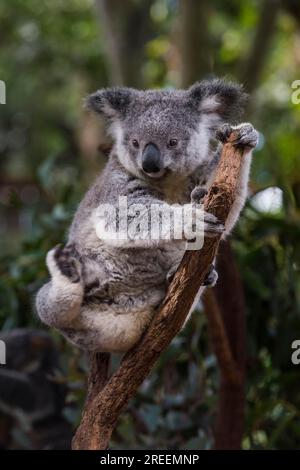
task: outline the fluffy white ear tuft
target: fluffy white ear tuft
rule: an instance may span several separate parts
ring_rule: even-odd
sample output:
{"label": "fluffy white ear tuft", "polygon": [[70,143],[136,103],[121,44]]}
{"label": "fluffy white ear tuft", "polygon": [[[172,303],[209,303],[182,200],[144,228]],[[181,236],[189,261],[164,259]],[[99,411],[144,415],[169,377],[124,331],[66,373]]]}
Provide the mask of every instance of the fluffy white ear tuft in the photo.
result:
{"label": "fluffy white ear tuft", "polygon": [[204,97],[199,104],[199,109],[201,112],[208,113],[217,113],[219,109],[220,105],[220,102],[216,96],[206,96],[208,97]]}

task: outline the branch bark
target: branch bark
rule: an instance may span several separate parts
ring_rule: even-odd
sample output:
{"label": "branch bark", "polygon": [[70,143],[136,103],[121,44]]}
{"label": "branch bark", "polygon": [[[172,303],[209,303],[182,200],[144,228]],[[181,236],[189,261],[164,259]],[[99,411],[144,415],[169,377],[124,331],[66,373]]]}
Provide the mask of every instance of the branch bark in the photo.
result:
{"label": "branch bark", "polygon": [[[108,447],[109,441],[120,414],[148,374],[161,353],[169,344],[182,327],[191,307],[196,294],[201,286],[217,252],[220,236],[212,238],[205,238],[203,248],[198,251],[186,251],[179,268],[169,288],[165,299],[161,307],[157,312],[147,330],[141,339],[125,356],[119,368],[101,391],[97,394],[91,394],[92,398],[85,407],[81,423],[73,439],[73,449],[103,450]],[[224,146],[214,181],[204,201],[204,208],[218,217],[221,222],[225,223],[235,197],[237,183],[243,156],[243,150],[232,145],[237,135],[233,132]],[[90,382],[94,381],[92,376]]]}
{"label": "branch bark", "polygon": [[110,364],[110,353],[97,353],[91,355],[90,360],[90,371],[88,379],[88,386],[87,395],[84,407],[83,413],[85,413],[87,408],[89,410],[90,405],[94,399],[103,388],[108,381]]}

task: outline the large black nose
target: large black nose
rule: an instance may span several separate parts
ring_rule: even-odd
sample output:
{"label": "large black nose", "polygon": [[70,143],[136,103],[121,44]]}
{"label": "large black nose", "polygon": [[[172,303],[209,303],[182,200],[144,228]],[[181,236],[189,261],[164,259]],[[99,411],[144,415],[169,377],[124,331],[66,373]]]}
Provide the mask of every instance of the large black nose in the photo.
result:
{"label": "large black nose", "polygon": [[162,169],[161,156],[160,152],[158,148],[155,144],[151,143],[150,143],[145,146],[145,147],[143,151],[142,158],[142,166],[143,170],[147,173],[157,173]]}

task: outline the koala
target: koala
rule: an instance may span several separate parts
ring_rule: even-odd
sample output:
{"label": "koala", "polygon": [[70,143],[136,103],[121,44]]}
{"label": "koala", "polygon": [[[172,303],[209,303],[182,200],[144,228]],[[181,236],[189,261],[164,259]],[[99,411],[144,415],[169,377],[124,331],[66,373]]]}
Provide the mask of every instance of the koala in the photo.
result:
{"label": "koala", "polygon": [[[112,88],[102,89],[89,96],[86,101],[87,108],[103,118],[114,141],[106,167],[86,194],[79,206],[70,228],[66,245],[53,248],[47,255],[46,262],[52,279],[39,290],[36,300],[37,311],[41,320],[49,326],[57,328],[70,342],[87,351],[122,353],[128,350],[138,341],[165,296],[168,285],[182,258],[191,235],[183,230],[181,239],[163,236],[151,237],[151,228],[147,222],[152,205],[166,209],[175,207],[197,210],[202,207],[202,228],[205,236],[228,235],[236,223],[246,198],[252,151],[258,140],[258,134],[251,124],[245,123],[232,127],[243,106],[246,96],[241,86],[221,79],[199,81],[187,90],[148,90],[144,91],[128,88]],[[211,214],[203,212],[202,199],[214,178],[223,143],[233,128],[237,130],[236,145],[245,149],[236,198],[225,227]],[[115,214],[118,228],[125,222],[143,219],[147,223],[137,224],[128,237],[107,236],[102,224],[95,224],[97,210],[103,206],[118,207],[120,196],[126,198],[129,209],[139,206],[140,210],[121,215],[121,211],[116,209]],[[214,284],[218,277],[213,265],[194,303],[193,309],[205,286]],[[171,221],[162,222],[165,229],[178,222],[175,215]]]}

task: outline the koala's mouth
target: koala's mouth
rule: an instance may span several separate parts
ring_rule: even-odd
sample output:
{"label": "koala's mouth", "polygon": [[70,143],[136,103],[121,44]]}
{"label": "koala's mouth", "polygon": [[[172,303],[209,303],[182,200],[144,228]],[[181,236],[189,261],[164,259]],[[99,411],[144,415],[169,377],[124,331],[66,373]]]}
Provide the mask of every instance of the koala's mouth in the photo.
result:
{"label": "koala's mouth", "polygon": [[161,179],[168,175],[170,172],[171,171],[167,168],[163,168],[156,172],[147,172],[142,169],[142,173],[148,178],[153,179]]}
{"label": "koala's mouth", "polygon": [[168,172],[167,168],[162,168],[162,169],[154,173],[143,171],[145,170],[142,170],[143,174],[147,176],[148,178],[155,179],[159,179],[164,177]]}

